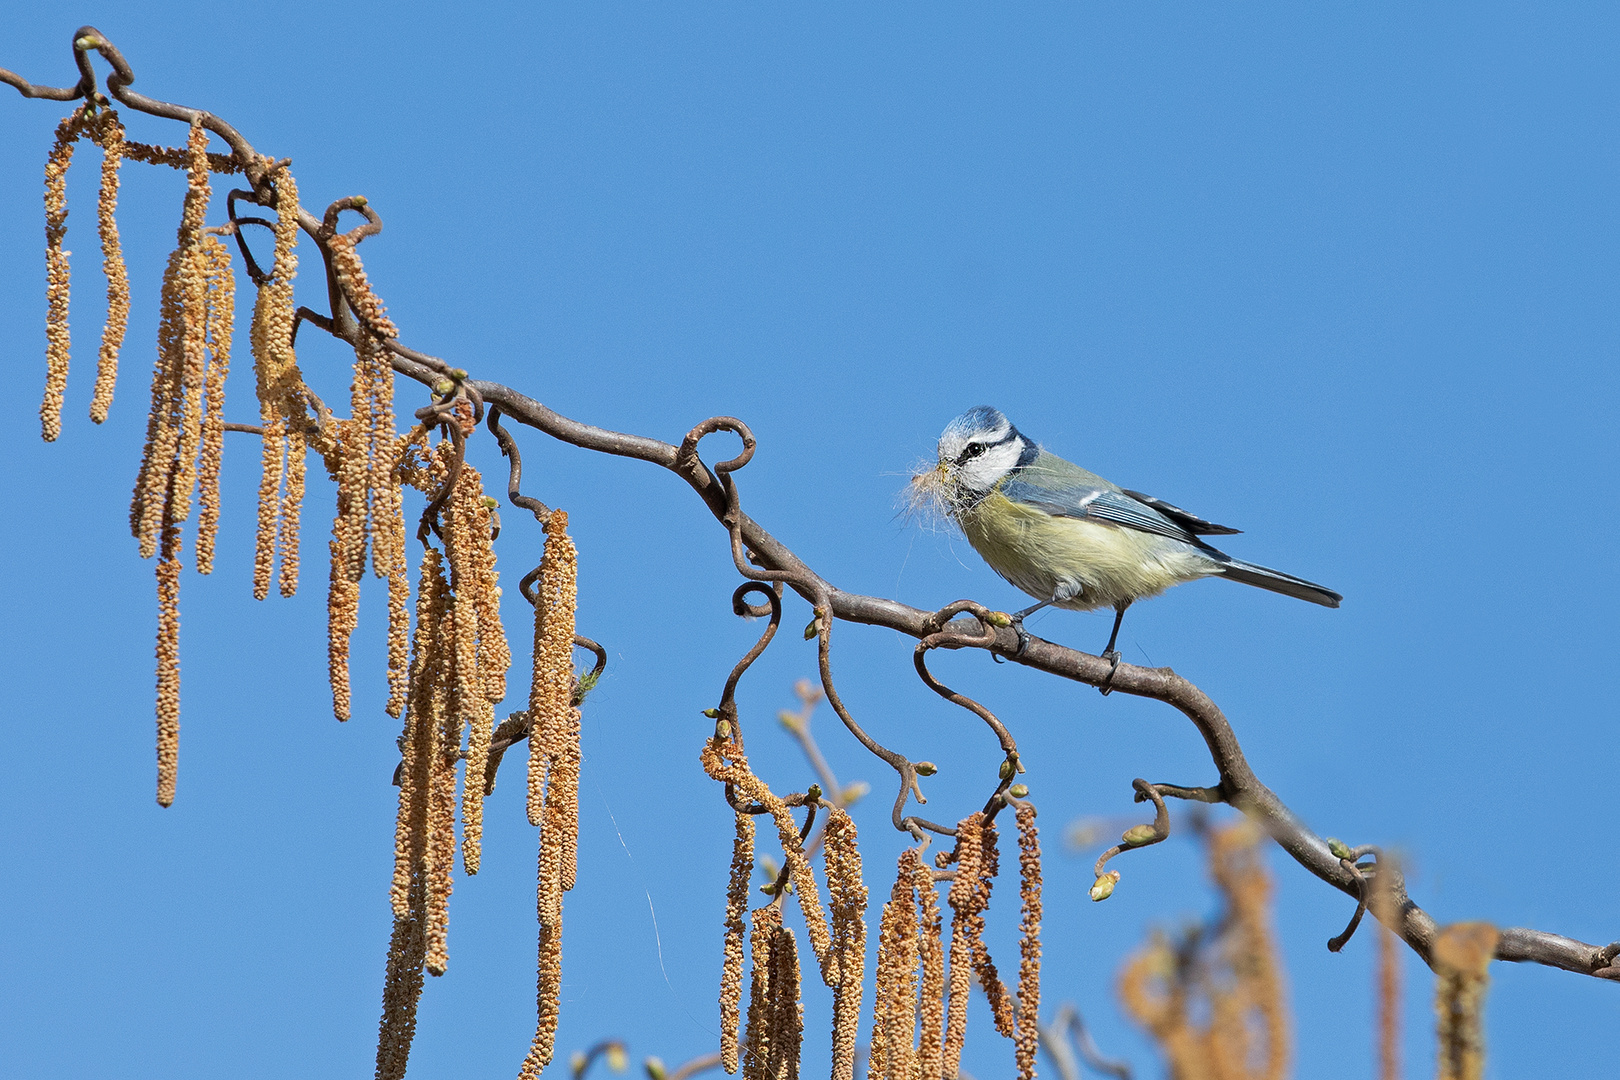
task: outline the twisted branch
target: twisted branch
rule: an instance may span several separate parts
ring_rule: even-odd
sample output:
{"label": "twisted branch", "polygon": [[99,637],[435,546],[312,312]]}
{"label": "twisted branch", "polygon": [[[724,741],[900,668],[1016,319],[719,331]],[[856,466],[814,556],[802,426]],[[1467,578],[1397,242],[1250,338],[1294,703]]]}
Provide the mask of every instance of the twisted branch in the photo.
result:
{"label": "twisted branch", "polygon": [[[902,785],[893,814],[895,826],[919,836],[922,829],[950,835],[952,829],[901,814],[910,793],[923,802],[913,762],[878,744],[859,727],[837,694],[831,675],[830,636],[834,620],[886,627],[924,641],[942,632],[939,615],[895,601],[842,591],[820,577],[785,545],[741,511],[730,473],[746,464],[756,445],[745,423],[719,416],[695,426],[680,444],[595,427],[561,415],[511,387],[467,378],[466,372],[381,334],[396,371],[441,393],[465,394],[479,419],[487,402],[515,421],[582,449],[645,461],[669,470],[689,485],[729,534],[739,571],[752,580],[783,584],[808,601],[815,610],[822,686],[843,723],[867,749],[896,769]],[[1031,636],[1022,651],[1015,630],[981,621],[982,637],[935,639],[934,648],[984,648],[994,655],[1069,680],[1163,702],[1184,714],[1203,738],[1219,777],[1217,784],[1200,790],[1155,786],[1161,795],[1230,804],[1260,824],[1284,850],[1312,874],[1359,901],[1362,895],[1361,874],[1334,854],[1252,771],[1227,718],[1207,695],[1170,669],[1120,664],[1116,670],[1101,658]],[[30,98],[108,103],[96,90],[92,51],[113,68],[105,83],[110,98],[135,111],[200,126],[222,138],[231,150],[229,159],[248,179],[256,202],[273,197],[274,160],[259,155],[236,128],[208,112],[147,97],[130,89],[136,76],[118,49],[92,26],[84,26],[73,35],[73,54],[80,76],[72,87],[36,85],[0,68],[0,80]],[[1603,948],[1557,934],[1525,928],[1503,929],[1495,951],[1496,959],[1540,964],[1620,981],[1620,941]],[[331,316],[310,321],[352,345],[359,332],[351,301],[331,269],[330,226],[301,208],[296,211],[300,228],[315,241],[327,263]],[[1410,900],[1402,883],[1394,883],[1388,917],[1391,928],[1429,963],[1437,933],[1436,921]],[[698,457],[697,444],[705,434],[723,430],[740,435],[744,453],[711,469]],[[367,210],[366,234],[380,228],[381,220]],[[363,209],[363,204],[341,199],[339,209]]]}

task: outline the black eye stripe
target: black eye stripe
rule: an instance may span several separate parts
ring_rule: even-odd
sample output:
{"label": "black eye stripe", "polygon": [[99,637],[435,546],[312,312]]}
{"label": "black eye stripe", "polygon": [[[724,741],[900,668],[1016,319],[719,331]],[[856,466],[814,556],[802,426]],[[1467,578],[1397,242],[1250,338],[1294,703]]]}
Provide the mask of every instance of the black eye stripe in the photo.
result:
{"label": "black eye stripe", "polygon": [[979,456],[991,448],[1006,445],[1018,437],[1015,430],[1009,430],[1003,436],[992,443],[969,443],[961,452],[956,460],[956,464],[960,465],[972,458]]}

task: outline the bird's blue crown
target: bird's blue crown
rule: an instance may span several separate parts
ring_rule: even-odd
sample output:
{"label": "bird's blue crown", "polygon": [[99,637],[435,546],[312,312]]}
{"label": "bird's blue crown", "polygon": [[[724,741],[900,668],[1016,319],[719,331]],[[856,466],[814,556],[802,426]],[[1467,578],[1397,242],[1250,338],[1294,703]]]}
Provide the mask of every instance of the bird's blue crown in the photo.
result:
{"label": "bird's blue crown", "polygon": [[941,434],[941,441],[948,439],[965,443],[976,437],[994,432],[1003,433],[1011,429],[1011,425],[1006,416],[996,408],[982,404],[968,410],[950,422]]}

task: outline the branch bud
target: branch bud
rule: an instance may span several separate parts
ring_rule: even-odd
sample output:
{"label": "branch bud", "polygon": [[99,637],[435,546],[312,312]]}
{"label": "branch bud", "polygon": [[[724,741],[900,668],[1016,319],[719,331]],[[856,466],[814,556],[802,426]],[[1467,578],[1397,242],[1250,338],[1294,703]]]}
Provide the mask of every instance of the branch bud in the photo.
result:
{"label": "branch bud", "polygon": [[701,710],[701,714],[711,719],[717,719],[719,716],[719,709],[711,707]]}
{"label": "branch bud", "polygon": [[820,617],[818,613],[807,625],[804,632],[804,640],[810,640],[817,636]]}
{"label": "branch bud", "polygon": [[997,611],[991,611],[986,617],[986,621],[992,626],[1000,628],[1006,628],[1012,626],[1012,619],[1008,614]]}
{"label": "branch bud", "polygon": [[103,43],[101,39],[93,35],[86,35],[79,38],[74,41],[74,47],[81,51],[85,51],[99,48]]}
{"label": "branch bud", "polygon": [[607,1047],[605,1055],[606,1061],[610,1069],[615,1072],[623,1072],[628,1064],[626,1049],[622,1043],[614,1042]]}
{"label": "branch bud", "polygon": [[819,784],[812,784],[807,791],[806,796],[806,805],[813,805],[821,799],[823,792]]}
{"label": "branch bud", "polygon": [[870,792],[870,785],[864,781],[855,781],[845,786],[841,792],[839,797],[841,804],[845,807],[851,806]]}
{"label": "branch bud", "polygon": [[1017,772],[1016,766],[1012,760],[1008,759],[1003,761],[999,769],[999,778],[1002,780],[1010,780]]}
{"label": "branch bud", "polygon": [[1029,792],[1027,786],[1023,784],[1015,784],[1010,787],[1008,792],[1013,798],[1022,799],[1026,798]]}
{"label": "branch bud", "polygon": [[1122,836],[1122,842],[1133,847],[1147,844],[1159,839],[1157,831],[1152,824],[1141,824],[1128,829]]}
{"label": "branch bud", "polygon": [[937,772],[937,768],[932,762],[926,761],[920,761],[915,763],[914,768],[916,773],[920,776],[934,776]]}
{"label": "branch bud", "polygon": [[777,718],[779,722],[783,727],[791,732],[798,733],[802,731],[802,725],[798,715],[786,710],[782,710],[777,713]]}
{"label": "branch bud", "polygon": [[356,208],[367,206],[369,201],[367,197],[363,195],[358,195],[353,197],[351,201]]}
{"label": "branch bud", "polygon": [[1345,844],[1336,838],[1330,837],[1325,839],[1327,846],[1335,858],[1346,859],[1352,857],[1352,850]]}
{"label": "branch bud", "polygon": [[645,1059],[644,1066],[649,1080],[665,1080],[667,1073],[666,1067],[660,1058],[652,1055]]}
{"label": "branch bud", "polygon": [[1100,902],[1109,898],[1112,894],[1120,876],[1119,871],[1110,871],[1098,877],[1088,893],[1094,902]]}
{"label": "branch bud", "polygon": [[727,721],[721,720],[716,724],[715,731],[716,738],[725,741],[730,741],[732,734],[732,725]]}

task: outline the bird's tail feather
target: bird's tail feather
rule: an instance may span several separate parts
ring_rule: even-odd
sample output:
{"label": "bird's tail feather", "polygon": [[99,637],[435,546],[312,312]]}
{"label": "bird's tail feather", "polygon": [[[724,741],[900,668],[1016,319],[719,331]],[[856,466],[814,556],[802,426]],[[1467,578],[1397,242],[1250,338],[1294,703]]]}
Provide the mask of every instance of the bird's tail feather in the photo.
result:
{"label": "bird's tail feather", "polygon": [[1285,573],[1228,557],[1222,564],[1222,574],[1233,580],[1328,607],[1338,608],[1342,600],[1341,595],[1327,588]]}

